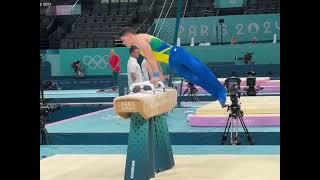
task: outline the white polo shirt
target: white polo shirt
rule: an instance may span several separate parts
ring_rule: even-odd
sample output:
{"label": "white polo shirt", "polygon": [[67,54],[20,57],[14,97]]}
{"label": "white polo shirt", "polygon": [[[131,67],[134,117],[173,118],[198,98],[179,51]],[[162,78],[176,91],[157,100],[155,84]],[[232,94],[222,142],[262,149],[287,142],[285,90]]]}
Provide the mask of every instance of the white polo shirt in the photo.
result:
{"label": "white polo shirt", "polygon": [[149,80],[149,76],[146,66],[147,62],[146,59],[143,59],[142,64],[141,62],[141,67],[144,81],[149,81],[150,79]]}
{"label": "white polo shirt", "polygon": [[[130,87],[133,83],[142,82],[143,82],[143,78],[140,66],[137,61],[137,59],[130,56],[129,60],[128,61],[127,67],[128,79],[128,87]],[[131,77],[131,73],[135,73],[137,76],[137,78],[135,82],[133,81]]]}

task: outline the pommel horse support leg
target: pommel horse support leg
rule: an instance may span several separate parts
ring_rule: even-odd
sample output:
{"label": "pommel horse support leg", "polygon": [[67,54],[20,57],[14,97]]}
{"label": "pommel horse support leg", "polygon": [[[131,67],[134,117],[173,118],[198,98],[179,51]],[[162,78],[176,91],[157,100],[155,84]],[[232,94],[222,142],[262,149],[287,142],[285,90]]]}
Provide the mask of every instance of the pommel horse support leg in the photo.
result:
{"label": "pommel horse support leg", "polygon": [[128,139],[127,156],[126,160],[124,180],[148,180],[151,178],[155,177],[155,172],[159,172],[171,169],[174,165],[174,161],[166,118],[166,114],[176,106],[177,100],[177,91],[174,89],[165,89],[163,83],[161,88],[155,89],[153,85],[148,82],[140,83],[133,84],[130,88],[131,92],[134,86],[144,86],[146,85],[151,87],[151,91],[144,91],[137,93],[133,93],[115,98],[113,102],[116,113],[125,119],[131,117],[130,126],[130,130]]}

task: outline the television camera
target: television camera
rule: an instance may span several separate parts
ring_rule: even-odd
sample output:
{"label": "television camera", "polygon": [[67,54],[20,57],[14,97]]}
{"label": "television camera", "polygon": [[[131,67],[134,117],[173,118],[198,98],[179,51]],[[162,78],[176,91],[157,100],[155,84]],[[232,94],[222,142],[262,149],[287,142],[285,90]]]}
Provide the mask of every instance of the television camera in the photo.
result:
{"label": "television camera", "polygon": [[239,100],[242,92],[240,88],[241,78],[231,77],[225,80],[225,86],[227,89],[228,94],[230,97],[231,105],[226,105],[223,107],[227,107],[227,111],[230,112],[227,121],[224,131],[221,143],[223,145],[226,143],[230,129],[231,126],[230,139],[230,143],[233,145],[239,145],[241,144],[240,137],[238,133],[238,124],[240,120],[240,122],[244,130],[245,135],[246,135],[249,142],[252,146],[254,143],[254,139],[251,137],[249,132],[244,122],[243,117],[244,115],[240,105]]}
{"label": "television camera", "polygon": [[261,85],[256,86],[256,76],[255,78],[256,72],[252,71],[250,71],[249,73],[248,71],[248,76],[246,80],[246,83],[247,87],[245,88],[244,89],[246,95],[251,96],[256,96],[257,92],[263,89],[264,88],[259,86]]}
{"label": "television camera", "polygon": [[246,52],[243,57],[235,57],[235,60],[238,61],[242,61],[246,64],[251,64],[251,65],[255,64],[255,61],[251,60],[253,59],[253,53],[252,51],[250,52]]}
{"label": "television camera", "polygon": [[49,135],[48,136],[48,131],[46,130],[45,125],[48,120],[48,118],[49,114],[57,111],[61,108],[60,107],[59,105],[48,105],[44,101],[40,102],[40,144],[53,144],[53,142]]}

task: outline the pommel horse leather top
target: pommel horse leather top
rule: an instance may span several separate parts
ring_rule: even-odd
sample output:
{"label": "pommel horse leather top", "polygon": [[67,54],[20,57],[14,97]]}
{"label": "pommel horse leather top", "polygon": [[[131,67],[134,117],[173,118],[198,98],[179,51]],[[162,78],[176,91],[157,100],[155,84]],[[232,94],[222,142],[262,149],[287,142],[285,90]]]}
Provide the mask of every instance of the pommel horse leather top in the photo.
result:
{"label": "pommel horse leather top", "polygon": [[[176,89],[170,88],[165,88],[162,82],[158,83],[162,86],[159,88],[155,88],[151,83],[147,81],[148,82],[136,83],[132,84],[130,88],[130,94],[124,96],[116,97],[113,101],[115,112],[124,119],[129,118],[132,113],[139,113],[143,118],[148,119],[155,116],[171,111],[176,105],[177,101],[177,93]],[[141,89],[143,89],[143,86],[148,86],[152,89],[148,91],[141,91],[137,93],[132,93],[135,86],[140,86]]]}

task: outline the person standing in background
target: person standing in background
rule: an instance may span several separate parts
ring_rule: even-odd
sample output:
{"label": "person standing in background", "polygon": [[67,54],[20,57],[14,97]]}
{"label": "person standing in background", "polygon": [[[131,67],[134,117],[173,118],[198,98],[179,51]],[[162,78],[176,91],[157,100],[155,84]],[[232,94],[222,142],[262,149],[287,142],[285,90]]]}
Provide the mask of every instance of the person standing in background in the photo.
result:
{"label": "person standing in background", "polygon": [[258,40],[257,39],[255,36],[252,40],[252,44],[256,44]]}
{"label": "person standing in background", "polygon": [[128,61],[127,67],[128,77],[128,87],[129,87],[134,83],[136,83],[143,82],[143,78],[140,65],[138,64],[137,59],[139,56],[139,51],[137,47],[132,46],[129,51],[130,53],[130,57]]}
{"label": "person standing in background", "polygon": [[143,81],[149,81],[150,80],[148,70],[149,69],[146,59],[143,59],[142,63],[141,61],[141,69],[143,77]]}
{"label": "person standing in background", "polygon": [[236,37],[234,35],[231,40],[231,45],[236,45],[238,43]]}
{"label": "person standing in background", "polygon": [[110,54],[109,65],[111,66],[112,70],[113,83],[112,83],[114,87],[117,87],[118,85],[118,78],[119,74],[121,71],[121,61],[119,56],[115,53],[114,49],[112,49],[110,50]]}

